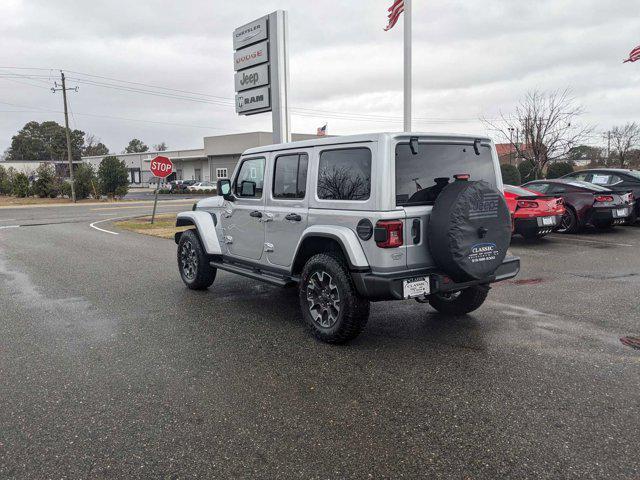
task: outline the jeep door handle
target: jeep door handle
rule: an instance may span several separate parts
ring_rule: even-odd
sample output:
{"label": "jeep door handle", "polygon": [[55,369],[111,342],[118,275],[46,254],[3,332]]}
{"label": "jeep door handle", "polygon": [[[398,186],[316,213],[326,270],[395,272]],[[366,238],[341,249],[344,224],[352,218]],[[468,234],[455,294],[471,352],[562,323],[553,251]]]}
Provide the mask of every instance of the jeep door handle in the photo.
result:
{"label": "jeep door handle", "polygon": [[257,218],[262,218],[262,212],[255,210],[257,211],[253,211],[248,214],[252,217]]}
{"label": "jeep door handle", "polygon": [[302,218],[299,214],[293,213],[291,213],[287,215],[286,214],[285,219],[291,221],[296,221],[298,222],[302,220]]}

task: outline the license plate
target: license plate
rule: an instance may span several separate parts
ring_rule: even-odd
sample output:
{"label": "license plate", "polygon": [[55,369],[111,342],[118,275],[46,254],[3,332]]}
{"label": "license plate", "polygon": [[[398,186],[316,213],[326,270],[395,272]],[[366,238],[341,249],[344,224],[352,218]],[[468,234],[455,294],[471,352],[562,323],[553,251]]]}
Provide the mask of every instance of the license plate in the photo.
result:
{"label": "license plate", "polygon": [[615,216],[618,217],[625,217],[628,215],[628,211],[625,207],[625,209],[619,209],[615,210]]}
{"label": "license plate", "polygon": [[418,277],[420,278],[415,278],[403,280],[403,295],[405,299],[419,297],[430,294],[430,288],[429,277]]}
{"label": "license plate", "polygon": [[549,216],[551,217],[542,217],[542,225],[545,226],[550,226],[555,225],[556,221],[556,218],[553,216]]}

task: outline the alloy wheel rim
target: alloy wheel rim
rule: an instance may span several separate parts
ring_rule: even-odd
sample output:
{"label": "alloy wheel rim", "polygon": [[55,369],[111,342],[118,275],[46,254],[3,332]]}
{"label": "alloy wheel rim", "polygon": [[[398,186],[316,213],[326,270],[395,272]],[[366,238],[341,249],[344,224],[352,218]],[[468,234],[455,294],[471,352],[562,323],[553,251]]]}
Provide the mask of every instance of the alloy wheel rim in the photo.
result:
{"label": "alloy wheel rim", "polygon": [[445,301],[449,302],[455,300],[461,295],[462,291],[456,291],[454,292],[444,293],[440,293],[439,292],[438,297]]}
{"label": "alloy wheel rim", "polygon": [[337,322],[340,311],[340,295],[331,275],[324,271],[316,271],[310,277],[306,289],[307,300],[310,314],[314,322],[322,328],[330,328]]}
{"label": "alloy wheel rim", "polygon": [[181,260],[182,272],[186,279],[191,280],[195,278],[197,271],[197,256],[195,250],[191,241],[187,241],[182,245],[180,258]]}
{"label": "alloy wheel rim", "polygon": [[563,215],[561,219],[560,226],[557,230],[561,232],[568,230],[570,227],[572,222],[571,218],[571,214],[567,211]]}

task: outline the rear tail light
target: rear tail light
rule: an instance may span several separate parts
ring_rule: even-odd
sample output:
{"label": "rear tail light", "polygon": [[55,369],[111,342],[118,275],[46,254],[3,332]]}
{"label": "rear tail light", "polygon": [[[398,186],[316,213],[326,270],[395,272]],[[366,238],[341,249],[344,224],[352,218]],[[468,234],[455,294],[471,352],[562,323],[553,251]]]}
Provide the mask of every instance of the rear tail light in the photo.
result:
{"label": "rear tail light", "polygon": [[564,205],[565,203],[564,199],[562,198],[557,198],[557,205]]}
{"label": "rear tail light", "polygon": [[462,173],[464,174],[457,174],[453,175],[456,180],[461,181],[468,181],[470,178],[470,174],[466,173]]}
{"label": "rear tail light", "polygon": [[390,220],[388,221],[378,221],[374,233],[376,243],[379,248],[391,248],[398,247],[403,245],[403,223],[399,220]]}
{"label": "rear tail light", "polygon": [[520,200],[518,201],[517,202],[517,206],[520,208],[538,208],[538,203],[534,201]]}
{"label": "rear tail light", "polygon": [[609,195],[599,195],[595,197],[595,201],[598,202],[602,202],[604,203],[609,202],[613,202],[613,197]]}

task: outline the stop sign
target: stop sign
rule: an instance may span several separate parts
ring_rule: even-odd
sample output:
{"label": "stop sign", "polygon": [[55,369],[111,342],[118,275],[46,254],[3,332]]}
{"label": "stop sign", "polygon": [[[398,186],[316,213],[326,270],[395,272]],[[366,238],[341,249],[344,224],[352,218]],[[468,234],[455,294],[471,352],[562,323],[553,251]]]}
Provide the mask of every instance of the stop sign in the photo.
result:
{"label": "stop sign", "polygon": [[151,162],[150,168],[151,172],[155,177],[164,178],[170,175],[173,171],[173,165],[170,159],[166,157],[162,156],[156,156]]}

